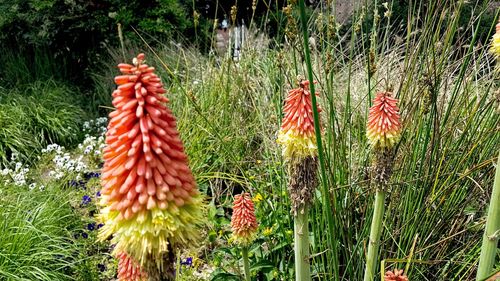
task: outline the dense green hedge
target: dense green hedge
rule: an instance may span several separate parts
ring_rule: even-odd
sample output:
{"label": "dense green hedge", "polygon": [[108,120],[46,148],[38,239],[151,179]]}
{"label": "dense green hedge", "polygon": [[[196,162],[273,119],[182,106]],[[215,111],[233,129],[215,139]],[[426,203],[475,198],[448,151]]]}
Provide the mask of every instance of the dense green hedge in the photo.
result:
{"label": "dense green hedge", "polygon": [[[141,40],[135,34],[133,27],[140,31],[150,43],[161,42],[171,38],[178,40],[194,37],[195,31],[192,2],[185,0],[130,1],[112,0],[93,1],[63,0],[10,0],[0,5],[0,47],[22,53],[30,61],[37,57],[40,49],[44,50],[53,59],[66,66],[62,71],[74,81],[78,81],[84,70],[90,66],[94,66],[99,54],[104,54],[106,49],[110,47],[119,46],[119,40],[117,28],[117,23],[121,23],[126,40]],[[196,34],[202,37],[204,28],[199,25],[208,23],[200,18],[197,28],[201,31]]]}

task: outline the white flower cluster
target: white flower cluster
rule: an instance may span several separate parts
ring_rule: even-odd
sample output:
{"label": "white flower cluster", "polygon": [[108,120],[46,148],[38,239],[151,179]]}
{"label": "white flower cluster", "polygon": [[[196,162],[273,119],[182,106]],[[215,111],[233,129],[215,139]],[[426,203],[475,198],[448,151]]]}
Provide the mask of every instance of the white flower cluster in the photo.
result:
{"label": "white flower cluster", "polygon": [[41,184],[39,185],[36,183],[32,183],[28,186],[30,190],[33,190],[37,188],[42,191],[43,190],[45,189],[45,186]]}
{"label": "white flower cluster", "polygon": [[[11,163],[15,162],[15,166],[12,168],[7,167],[1,170],[0,171],[0,180],[1,178],[5,184],[13,183],[16,186],[26,186],[28,181],[28,174],[30,171],[29,167],[18,161],[18,154],[13,152],[10,159]],[[38,187],[41,191],[46,187],[43,185],[38,185],[34,183],[29,184],[30,191]]]}
{"label": "white flower cluster", "polygon": [[83,143],[79,144],[78,146],[80,150],[82,150],[85,155],[96,155],[96,156],[100,155],[105,146],[105,144],[104,139],[105,141],[104,135],[100,135],[99,137],[91,136],[87,134],[86,133]]}
{"label": "white flower cluster", "polygon": [[87,133],[88,134],[92,134],[96,133],[99,135],[103,135],[107,130],[107,125],[108,119],[105,117],[101,117],[94,120],[91,120],[84,122],[83,127],[83,132]]}
{"label": "white flower cluster", "polygon": [[[8,168],[4,168],[4,169],[0,171],[0,174],[4,180],[4,184],[5,182],[7,184],[12,182],[14,185],[18,186],[22,186],[26,185],[27,179],[27,174],[28,174],[30,170],[27,165],[23,165],[21,162],[17,162],[14,168],[12,169]],[[17,159],[17,155],[12,154],[11,160],[15,160]]]}
{"label": "white flower cluster", "polygon": [[59,154],[60,153],[61,153],[63,149],[64,151],[64,147],[60,146],[57,144],[51,144],[46,147],[47,148],[42,149],[42,153],[50,153],[54,151]]}
{"label": "white flower cluster", "polygon": [[70,173],[77,173],[77,180],[82,176],[80,174],[87,170],[87,166],[83,159],[82,155],[76,158],[72,158],[70,154],[64,151],[64,147],[58,146],[58,149],[46,150],[52,152],[54,150],[55,154],[52,161],[55,165],[55,169],[49,172],[49,176],[57,179],[61,179],[66,175]]}
{"label": "white flower cluster", "polygon": [[[106,127],[108,119],[104,117],[88,121],[83,124],[83,131],[86,133],[84,141],[78,147],[83,154],[73,155],[65,151],[64,147],[57,144],[51,144],[42,150],[42,155],[53,162],[54,168],[47,173],[50,178],[58,180],[70,174],[75,175],[75,180],[80,180],[85,172],[90,172],[89,165],[92,166],[92,161],[96,160],[88,156],[100,156],[105,146],[105,139]],[[34,183],[32,179],[28,179],[29,167],[18,161],[19,156],[16,152],[11,155],[10,163],[15,163],[15,166],[0,169],[0,179],[7,183],[12,183],[17,186],[27,186],[31,190],[38,188],[43,191],[44,185]]]}
{"label": "white flower cluster", "polygon": [[101,117],[94,120],[91,120],[83,123],[83,130],[86,134],[83,143],[78,146],[80,150],[82,150],[85,155],[92,155],[99,156],[101,153],[105,146],[105,134],[107,130],[106,126],[108,121],[107,117]]}

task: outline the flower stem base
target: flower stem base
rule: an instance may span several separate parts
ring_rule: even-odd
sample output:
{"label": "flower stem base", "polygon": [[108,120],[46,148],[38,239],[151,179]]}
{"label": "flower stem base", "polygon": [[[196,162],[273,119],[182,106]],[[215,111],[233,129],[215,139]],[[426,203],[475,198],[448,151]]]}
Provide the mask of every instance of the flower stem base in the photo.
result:
{"label": "flower stem base", "polygon": [[296,281],[310,281],[309,247],[309,240],[308,217],[308,207],[304,207],[299,209],[295,217],[294,230],[294,239],[295,261]]}
{"label": "flower stem base", "polygon": [[374,206],[374,211],[371,225],[370,234],[366,264],[365,272],[364,277],[364,281],[370,281],[374,280],[375,273],[377,268],[378,254],[379,247],[380,243],[380,239],[382,231],[382,224],[384,215],[385,207],[385,196],[386,192],[381,190],[376,191]]}

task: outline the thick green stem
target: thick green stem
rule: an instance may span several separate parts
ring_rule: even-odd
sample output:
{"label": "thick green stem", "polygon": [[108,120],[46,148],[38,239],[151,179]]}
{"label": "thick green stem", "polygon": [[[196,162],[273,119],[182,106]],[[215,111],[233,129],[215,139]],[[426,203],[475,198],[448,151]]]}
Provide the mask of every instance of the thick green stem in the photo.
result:
{"label": "thick green stem", "polygon": [[312,66],[310,55],[307,23],[304,0],[299,0],[299,5],[302,30],[304,42],[304,52],[306,65],[307,67],[309,84],[311,95],[315,133],[318,150],[318,158],[320,165],[321,178],[322,182],[323,202],[324,206],[323,211],[327,219],[329,232],[327,236],[330,248],[333,253],[333,257],[332,264],[334,272],[333,280],[338,280],[338,261],[336,244],[334,234],[334,224],[333,215],[328,212],[336,212],[332,208],[330,200],[330,193],[328,185],[328,180],[326,174],[326,169],[322,144],[321,131],[319,120],[319,113],[316,100],[314,81]]}
{"label": "thick green stem", "polygon": [[499,153],[494,182],[486,224],[483,239],[476,280],[483,280],[491,275],[495,260],[497,249],[498,241],[500,234],[500,153]]}
{"label": "thick green stem", "polygon": [[378,263],[378,252],[380,243],[380,239],[382,231],[382,224],[384,215],[385,203],[385,197],[386,191],[378,190],[375,195],[374,210],[371,226],[366,265],[364,277],[364,281],[372,281],[374,278],[376,270]]}
{"label": "thick green stem", "polygon": [[245,281],[249,281],[251,280],[250,275],[250,268],[248,254],[248,247],[246,246],[245,245],[242,249],[243,264],[244,266]]}
{"label": "thick green stem", "polygon": [[307,281],[311,280],[310,277],[309,250],[309,240],[308,217],[308,206],[303,208],[299,209],[295,218],[294,229],[294,239],[295,261],[296,281]]}

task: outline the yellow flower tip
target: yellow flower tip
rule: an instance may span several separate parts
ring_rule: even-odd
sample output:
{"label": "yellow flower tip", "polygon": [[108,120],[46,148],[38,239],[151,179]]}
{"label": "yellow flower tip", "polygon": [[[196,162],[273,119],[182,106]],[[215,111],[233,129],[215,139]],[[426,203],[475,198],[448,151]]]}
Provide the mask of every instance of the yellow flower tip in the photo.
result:
{"label": "yellow flower tip", "polygon": [[498,59],[500,60],[500,19],[496,26],[496,32],[493,36],[491,46],[490,52]]}
{"label": "yellow flower tip", "polygon": [[289,131],[280,130],[279,135],[278,133],[277,143],[283,147],[282,152],[283,157],[287,160],[298,158],[302,159],[308,156],[312,156],[313,157],[317,156],[317,150],[316,139],[314,135],[308,136],[303,136],[294,130],[287,130]]}
{"label": "yellow flower tip", "polygon": [[106,222],[99,234],[99,239],[102,240],[106,239],[113,234],[112,243],[116,243],[114,253],[118,254],[122,252],[126,252],[141,264],[145,263],[147,258],[152,256],[156,260],[161,260],[161,255],[168,251],[169,243],[174,248],[179,248],[192,247],[199,239],[199,233],[198,229],[202,222],[204,208],[200,207],[202,198],[199,196],[193,198],[190,204],[186,204],[182,207],[178,207],[174,204],[170,204],[168,208],[164,210],[157,208],[139,213],[134,219],[125,221],[118,210],[112,210],[108,207],[101,211],[100,219]]}
{"label": "yellow flower tip", "polygon": [[400,138],[400,133],[401,129],[400,120],[399,109],[396,104],[397,104],[398,100],[392,97],[392,92],[378,92],[373,101],[373,105],[370,109],[367,126],[367,135],[368,141],[373,148],[390,148],[394,146]]}
{"label": "yellow flower tip", "polygon": [[287,161],[296,158],[303,158],[309,156],[317,156],[317,151],[312,104],[309,88],[309,81],[302,81],[299,88],[290,90],[285,101],[284,112],[284,116],[281,128],[278,135],[277,143],[283,147],[283,155]]}
{"label": "yellow flower tip", "polygon": [[234,240],[238,243],[247,245],[253,241],[258,228],[258,224],[256,219],[255,214],[254,206],[249,193],[244,193],[237,196],[236,194],[233,207],[233,213],[231,219],[231,226],[233,233]]}

